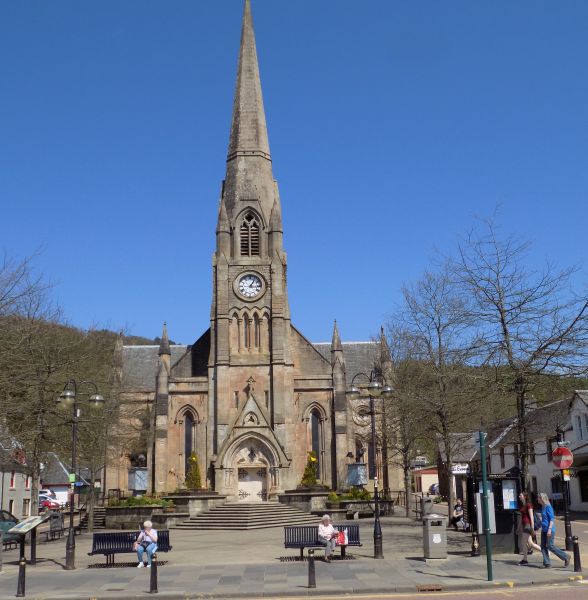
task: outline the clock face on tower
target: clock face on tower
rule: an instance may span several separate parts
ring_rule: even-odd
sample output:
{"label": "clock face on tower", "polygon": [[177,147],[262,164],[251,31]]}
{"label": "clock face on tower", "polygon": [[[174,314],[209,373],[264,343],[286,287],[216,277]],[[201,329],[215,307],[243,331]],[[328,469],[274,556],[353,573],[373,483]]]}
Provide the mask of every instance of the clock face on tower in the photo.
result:
{"label": "clock face on tower", "polygon": [[263,291],[263,284],[261,278],[254,274],[250,273],[243,275],[238,279],[237,288],[240,295],[246,299],[255,299],[261,296]]}

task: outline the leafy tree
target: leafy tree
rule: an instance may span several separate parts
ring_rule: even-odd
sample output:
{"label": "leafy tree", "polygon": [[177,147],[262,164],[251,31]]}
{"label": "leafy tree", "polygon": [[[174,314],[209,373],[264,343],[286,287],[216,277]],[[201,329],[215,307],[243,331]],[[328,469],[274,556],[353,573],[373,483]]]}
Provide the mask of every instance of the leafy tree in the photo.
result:
{"label": "leafy tree", "polygon": [[303,475],[301,481],[301,487],[311,487],[317,485],[317,471],[318,461],[315,453],[312,451],[308,453],[307,461]]}
{"label": "leafy tree", "polygon": [[202,488],[201,477],[199,463],[197,455],[193,452],[189,458],[189,468],[186,477],[185,482],[186,488],[191,489],[197,490]]}

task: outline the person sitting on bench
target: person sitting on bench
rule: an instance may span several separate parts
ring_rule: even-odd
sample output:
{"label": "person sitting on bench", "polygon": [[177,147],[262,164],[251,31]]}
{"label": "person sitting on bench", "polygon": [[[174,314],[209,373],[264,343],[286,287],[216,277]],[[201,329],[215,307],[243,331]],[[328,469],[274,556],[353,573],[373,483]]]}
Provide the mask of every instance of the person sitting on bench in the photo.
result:
{"label": "person sitting on bench", "polygon": [[454,527],[457,532],[460,522],[462,522],[465,531],[464,512],[462,501],[460,498],[457,498],[455,506],[454,505],[453,515],[451,519],[451,523]]}
{"label": "person sitting on bench", "polygon": [[329,515],[324,514],[318,527],[318,536],[319,542],[325,546],[325,561],[329,562],[336,546],[336,542],[338,534],[337,530],[333,526]]}
{"label": "person sitting on bench", "polygon": [[138,559],[139,562],[137,566],[139,568],[145,567],[143,558],[145,551],[147,554],[147,560],[148,562],[147,567],[151,567],[152,557],[157,549],[157,545],[158,535],[156,530],[152,526],[152,521],[145,521],[143,524],[143,528],[133,545],[133,549],[137,551]]}

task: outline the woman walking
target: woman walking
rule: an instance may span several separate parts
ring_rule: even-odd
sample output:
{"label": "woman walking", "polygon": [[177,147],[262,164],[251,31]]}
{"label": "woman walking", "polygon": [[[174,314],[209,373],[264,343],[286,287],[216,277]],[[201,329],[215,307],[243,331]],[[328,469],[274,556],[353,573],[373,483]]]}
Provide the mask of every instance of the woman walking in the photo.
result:
{"label": "woman walking", "polygon": [[527,555],[530,548],[541,552],[541,547],[533,542],[534,511],[527,492],[522,492],[519,494],[520,508],[520,513],[521,517],[519,525],[519,550],[522,555],[522,559],[518,565],[528,565]]}
{"label": "woman walking", "polygon": [[568,566],[571,558],[564,551],[554,546],[555,536],[555,519],[554,512],[546,493],[539,493],[539,502],[542,508],[541,513],[542,517],[541,540],[541,549],[543,557],[543,565],[545,569],[551,566],[549,554],[550,550],[553,553],[564,562],[564,567]]}

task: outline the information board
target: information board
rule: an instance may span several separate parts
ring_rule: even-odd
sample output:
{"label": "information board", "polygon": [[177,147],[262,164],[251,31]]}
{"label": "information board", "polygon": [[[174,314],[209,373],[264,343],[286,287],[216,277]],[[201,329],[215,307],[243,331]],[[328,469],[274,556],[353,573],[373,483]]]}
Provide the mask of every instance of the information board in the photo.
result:
{"label": "information board", "polygon": [[502,480],[502,494],[503,510],[517,510],[516,484],[516,480]]}
{"label": "information board", "polygon": [[16,534],[25,534],[44,522],[49,519],[51,513],[46,513],[48,514],[37,516],[32,516],[22,520],[16,525],[10,529],[7,533]]}

